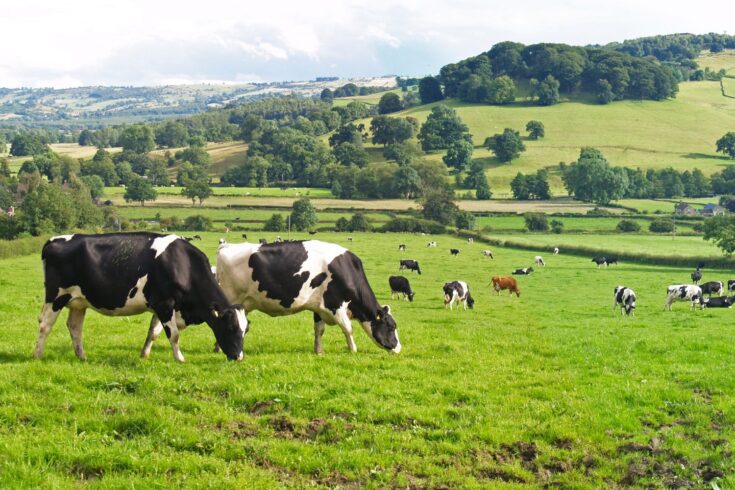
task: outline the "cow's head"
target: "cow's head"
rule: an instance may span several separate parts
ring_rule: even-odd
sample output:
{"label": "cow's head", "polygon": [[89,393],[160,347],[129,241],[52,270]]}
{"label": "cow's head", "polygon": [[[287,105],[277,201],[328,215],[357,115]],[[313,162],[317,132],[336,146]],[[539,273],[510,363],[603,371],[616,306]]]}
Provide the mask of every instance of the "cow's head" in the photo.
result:
{"label": "cow's head", "polygon": [[369,326],[368,332],[375,342],[384,349],[389,350],[395,353],[399,353],[402,347],[398,336],[396,323],[391,314],[389,306],[383,306],[375,313],[375,319],[364,323],[365,330],[367,331]]}
{"label": "cow's head", "polygon": [[626,315],[629,315],[634,312],[634,311],[636,307],[636,301],[634,296],[631,301],[625,305],[625,309]]}
{"label": "cow's head", "polygon": [[212,311],[213,318],[211,325],[218,344],[229,360],[241,360],[243,356],[243,337],[248,329],[248,322],[244,308],[240,305],[234,305],[224,308],[219,308],[215,306]]}
{"label": "cow's head", "polygon": [[411,290],[408,294],[408,298],[410,302],[412,302],[414,297],[414,292],[412,291]]}
{"label": "cow's head", "polygon": [[468,292],[467,297],[467,306],[471,309],[473,309],[475,301],[474,300]]}

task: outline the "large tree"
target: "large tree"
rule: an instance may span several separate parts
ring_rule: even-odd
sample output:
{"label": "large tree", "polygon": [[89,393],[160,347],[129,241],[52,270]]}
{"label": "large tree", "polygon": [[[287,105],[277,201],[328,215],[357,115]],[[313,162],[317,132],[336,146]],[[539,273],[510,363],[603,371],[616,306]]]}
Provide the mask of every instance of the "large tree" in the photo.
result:
{"label": "large tree", "polygon": [[565,168],[562,179],[569,194],[580,200],[593,202],[600,205],[604,205],[621,198],[625,195],[627,184],[627,175],[623,168],[612,168],[599,150],[587,147],[581,149],[579,160]]}
{"label": "large tree", "polygon": [[141,206],[144,206],[145,201],[154,201],[157,197],[157,192],[148,179],[140,176],[135,176],[128,182],[123,198],[128,202],[133,201],[140,202]]}
{"label": "large tree", "polygon": [[419,94],[422,104],[426,104],[442,100],[444,96],[441,89],[441,85],[438,79],[432,76],[428,76],[421,79],[419,83]]}
{"label": "large tree", "polygon": [[526,147],[523,143],[519,132],[507,127],[502,134],[496,134],[492,137],[488,137],[485,141],[485,146],[489,149],[494,152],[499,161],[504,162],[508,162],[519,156],[521,152],[525,151]]}
{"label": "large tree", "polygon": [[446,185],[424,190],[424,196],[421,203],[423,207],[422,214],[425,219],[433,220],[445,225],[452,223],[459,209],[454,202],[454,194],[451,188]]}
{"label": "large tree", "polygon": [[716,146],[717,152],[721,152],[727,154],[731,158],[735,159],[735,132],[728,132],[721,138],[716,142]]}
{"label": "large tree", "polygon": [[732,255],[735,250],[735,217],[730,215],[722,215],[713,217],[705,220],[703,227],[704,231],[704,239],[712,241],[728,256]]}
{"label": "large tree", "polygon": [[294,202],[293,204],[290,222],[295,229],[299,231],[309,230],[313,228],[318,222],[316,211],[308,198],[303,198]]}
{"label": "large tree", "polygon": [[559,81],[551,75],[547,75],[543,80],[539,82],[534,79],[531,80],[532,89],[533,93],[537,98],[539,105],[546,106],[553,105],[559,102],[559,89],[560,85]]}
{"label": "large tree", "polygon": [[462,122],[455,110],[444,105],[438,105],[432,109],[427,119],[419,131],[418,138],[424,151],[428,151],[447,148],[455,141],[464,140],[471,141],[471,137],[468,131],[467,125]]}
{"label": "large tree", "polygon": [[146,153],[154,149],[155,147],[154,133],[150,126],[143,124],[137,124],[125,128],[120,136],[120,140],[119,141],[124,151],[128,151],[141,154]]}
{"label": "large tree", "polygon": [[463,139],[451,143],[447,151],[447,154],[443,157],[443,161],[447,166],[455,168],[460,172],[464,170],[470,163],[474,147],[471,142]]}
{"label": "large tree", "polygon": [[403,105],[401,99],[399,95],[393,92],[386,92],[380,99],[378,105],[378,110],[379,114],[387,114],[399,111],[403,109]]}
{"label": "large tree", "polygon": [[210,179],[205,169],[201,167],[195,167],[191,176],[184,178],[184,186],[181,191],[181,194],[191,199],[193,204],[198,198],[200,207],[204,200],[213,194],[210,184]]}
{"label": "large tree", "polygon": [[529,139],[537,140],[545,136],[545,129],[543,123],[535,120],[530,120],[526,125],[526,130],[529,134]]}
{"label": "large tree", "polygon": [[375,144],[389,145],[406,141],[410,139],[414,136],[414,126],[407,118],[398,118],[381,115],[373,118],[370,124],[370,131],[372,134],[372,142]]}

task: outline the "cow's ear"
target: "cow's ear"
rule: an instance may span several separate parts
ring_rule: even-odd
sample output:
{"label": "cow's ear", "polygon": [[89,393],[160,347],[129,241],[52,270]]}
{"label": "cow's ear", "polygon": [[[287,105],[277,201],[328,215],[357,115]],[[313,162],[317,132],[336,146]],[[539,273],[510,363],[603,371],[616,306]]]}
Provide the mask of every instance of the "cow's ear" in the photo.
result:
{"label": "cow's ear", "polygon": [[389,305],[384,305],[383,307],[383,311],[386,315],[390,315],[391,311],[391,309]]}

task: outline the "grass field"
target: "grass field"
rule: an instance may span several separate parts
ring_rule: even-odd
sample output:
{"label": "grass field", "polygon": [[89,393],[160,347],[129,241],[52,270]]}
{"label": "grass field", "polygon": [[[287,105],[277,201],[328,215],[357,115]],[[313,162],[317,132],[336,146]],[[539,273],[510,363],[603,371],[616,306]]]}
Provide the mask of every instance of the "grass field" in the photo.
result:
{"label": "grass field", "polygon": [[[250,197],[282,197],[297,198],[301,197],[320,198],[329,198],[333,197],[329,189],[294,187],[285,188],[273,187],[260,188],[254,187],[219,187],[215,186],[211,188],[214,196]],[[178,186],[171,186],[169,187],[156,187],[157,193],[161,196],[181,196],[182,187]],[[125,187],[107,187],[105,190],[105,195],[110,198],[123,196],[125,192]]]}
{"label": "grass field", "polygon": [[[405,350],[398,356],[382,352],[358,331],[358,354],[347,354],[342,333],[331,327],[325,335],[325,356],[313,356],[311,314],[273,319],[254,312],[243,363],[231,363],[211,351],[213,337],[206,326],[190,327],[181,338],[187,363],[175,364],[165,339],[158,342],[150,360],[137,359],[147,328],[146,316],[114,320],[89,313],[85,337],[89,362],[77,362],[61,320],[49,338],[43,361],[30,359],[42,296],[41,264],[38,256],[0,260],[0,276],[4,293],[0,298],[0,359],[7,374],[0,378],[0,462],[1,487],[160,487],[259,488],[315,486],[321,488],[536,488],[709,487],[710,481],[725,489],[735,485],[732,445],[735,440],[735,383],[732,376],[731,310],[688,311],[686,304],[675,304],[673,312],[661,312],[666,284],[687,281],[689,270],[626,264],[600,271],[583,258],[547,255],[547,267],[519,281],[522,297],[495,296],[486,288],[490,276],[531,264],[534,253],[495,247],[496,260],[480,258],[481,245],[438,236],[439,248],[425,249],[425,236],[356,234],[350,246],[361,257],[380,302],[391,303]],[[424,275],[410,277],[417,298],[413,303],[388,300],[387,277],[396,273],[398,258],[420,259]],[[454,278],[467,280],[476,300],[475,310],[449,312],[442,307],[441,284]],[[627,284],[638,292],[637,317],[624,319],[610,313],[612,290],[617,284]],[[201,246],[212,257],[219,235],[205,233]],[[570,284],[584,284],[584,294],[570,292]],[[321,236],[345,244],[345,234]],[[463,250],[457,258],[448,257],[450,246]],[[398,242],[409,245],[404,255],[396,251]]]}
{"label": "grass field", "polygon": [[735,74],[735,50],[728,49],[718,53],[711,53],[708,51],[703,51],[696,61],[701,68],[708,67],[714,71],[718,71],[721,69],[725,69],[730,74]]}
{"label": "grass field", "polygon": [[[548,217],[549,221],[557,220],[563,223],[564,227],[564,232],[604,232],[611,233],[616,232],[616,225],[623,219],[634,221],[640,225],[642,234],[647,232],[651,219],[639,219],[627,217],[554,217]],[[491,232],[513,230],[526,230],[524,216],[478,216],[476,219],[476,224],[479,229],[489,228]],[[696,222],[692,221],[682,222],[677,222],[677,227],[690,231]]]}

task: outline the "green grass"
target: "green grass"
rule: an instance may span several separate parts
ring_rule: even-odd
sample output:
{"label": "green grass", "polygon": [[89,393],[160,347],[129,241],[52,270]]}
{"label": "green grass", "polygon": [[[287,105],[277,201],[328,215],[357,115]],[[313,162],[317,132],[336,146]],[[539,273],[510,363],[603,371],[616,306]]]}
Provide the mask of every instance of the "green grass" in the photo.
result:
{"label": "green grass", "polygon": [[[609,233],[616,232],[616,225],[623,219],[635,221],[641,226],[641,232],[646,232],[651,219],[644,219],[621,216],[611,217],[563,217],[549,216],[548,221],[557,220],[563,223],[565,232],[607,232]],[[490,232],[513,230],[526,230],[524,216],[480,216],[476,218],[476,226],[481,229],[489,226]],[[689,232],[696,222],[689,221],[685,222],[681,221],[676,224],[681,228],[686,228]]]}
{"label": "green grass", "polygon": [[[565,488],[705,486],[714,476],[721,489],[735,485],[735,467],[730,456],[735,436],[735,382],[728,367],[732,364],[730,310],[689,311],[685,304],[676,304],[673,312],[661,312],[666,284],[687,281],[689,270],[627,264],[599,271],[584,258],[547,256],[547,267],[520,279],[521,299],[489,293],[488,277],[530,264],[535,253],[495,247],[496,260],[482,258],[479,251],[486,246],[438,236],[439,248],[425,249],[426,236],[356,234],[350,247],[361,257],[380,302],[392,304],[405,350],[398,356],[385,353],[357,331],[358,354],[348,354],[338,328],[327,329],[324,357],[313,356],[311,314],[272,318],[254,312],[243,363],[231,363],[211,351],[213,337],[206,326],[190,327],[181,338],[187,363],[176,365],[163,338],[148,361],[137,359],[147,328],[147,316],[114,319],[88,313],[85,338],[89,362],[77,362],[61,318],[48,340],[45,359],[37,362],[30,357],[43,292],[39,256],[0,260],[0,329],[0,357],[6,374],[0,378],[0,487],[248,487],[484,488],[557,486]],[[403,256],[421,260],[423,276],[410,276],[417,297],[413,303],[388,300],[387,279]],[[442,307],[441,284],[454,278],[468,281],[476,300],[475,310],[450,312]],[[638,295],[637,317],[624,320],[610,313],[612,288],[621,283],[635,288]],[[205,234],[201,246],[211,257],[216,250],[218,234]],[[346,244],[345,235],[320,234],[322,238]],[[584,292],[569,292],[569,284],[584,285]],[[450,246],[463,250],[457,258],[449,258]],[[409,245],[406,254],[397,252],[397,243]]]}
{"label": "green grass", "polygon": [[714,71],[718,71],[721,69],[725,69],[730,74],[735,74],[735,50],[729,49],[716,53],[711,53],[708,51],[703,51],[696,61],[701,68],[708,67]]}

